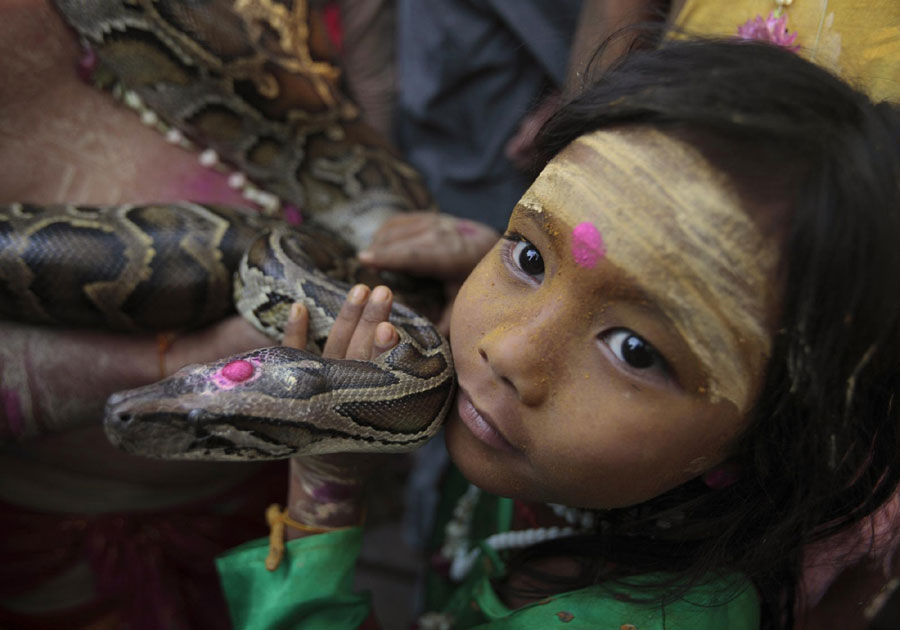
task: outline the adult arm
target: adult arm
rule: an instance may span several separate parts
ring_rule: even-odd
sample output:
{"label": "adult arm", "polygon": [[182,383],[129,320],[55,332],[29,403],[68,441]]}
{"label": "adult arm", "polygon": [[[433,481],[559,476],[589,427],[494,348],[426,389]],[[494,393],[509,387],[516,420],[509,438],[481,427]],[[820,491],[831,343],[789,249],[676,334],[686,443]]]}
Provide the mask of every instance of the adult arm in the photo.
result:
{"label": "adult arm", "polygon": [[395,9],[393,0],[338,0],[343,31],[343,48],[340,55],[341,64],[345,74],[348,91],[360,108],[366,121],[385,137],[392,137],[391,120],[396,89],[395,64]]}
{"label": "adult arm", "polygon": [[114,392],[151,383],[190,363],[205,362],[274,343],[237,315],[198,331],[168,338],[162,348],[157,335],[134,335],[86,330],[48,328],[0,320],[0,427],[0,442],[33,438],[41,435],[100,423],[107,397]]}
{"label": "adult arm", "polygon": [[[571,95],[579,92],[589,72],[601,71],[609,66],[629,49],[636,39],[637,31],[627,29],[636,25],[651,21],[661,21],[668,10],[677,11],[684,2],[681,0],[584,0],[570,55],[569,66],[566,79],[566,92]],[[595,60],[595,55],[600,48],[613,34],[618,34],[610,40]]]}

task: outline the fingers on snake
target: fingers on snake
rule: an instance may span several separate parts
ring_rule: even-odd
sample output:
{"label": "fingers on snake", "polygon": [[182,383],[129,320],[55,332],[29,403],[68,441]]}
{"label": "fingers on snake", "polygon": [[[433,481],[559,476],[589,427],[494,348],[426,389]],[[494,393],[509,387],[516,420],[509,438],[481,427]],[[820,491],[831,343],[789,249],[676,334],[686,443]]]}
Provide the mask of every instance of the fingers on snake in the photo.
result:
{"label": "fingers on snake", "polygon": [[370,290],[366,285],[358,284],[352,288],[342,306],[332,326],[323,350],[322,356],[326,358],[345,358],[351,340],[369,298]]}
{"label": "fingers on snake", "polygon": [[292,305],[285,328],[282,343],[283,346],[299,349],[306,349],[307,341],[309,318],[309,313],[306,307],[301,303],[297,302]]}
{"label": "fingers on snake", "polygon": [[365,307],[359,322],[354,332],[347,349],[346,358],[351,359],[370,360],[372,356],[376,335],[376,330],[379,324],[387,321],[390,315],[393,294],[386,286],[378,286],[373,290]]}
{"label": "fingers on snake", "polygon": [[399,336],[396,330],[390,322],[380,322],[376,328],[374,344],[372,349],[371,358],[373,359],[385,352],[395,347],[399,341]]}

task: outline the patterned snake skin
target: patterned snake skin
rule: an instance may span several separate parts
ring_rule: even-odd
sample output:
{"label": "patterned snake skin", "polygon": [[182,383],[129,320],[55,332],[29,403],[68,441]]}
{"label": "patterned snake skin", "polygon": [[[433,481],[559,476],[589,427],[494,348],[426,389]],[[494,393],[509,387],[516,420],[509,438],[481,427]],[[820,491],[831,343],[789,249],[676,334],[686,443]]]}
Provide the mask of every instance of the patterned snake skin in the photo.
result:
{"label": "patterned snake skin", "polygon": [[[393,274],[376,274],[357,265],[354,256],[384,220],[398,212],[430,208],[431,201],[418,175],[360,118],[357,108],[339,91],[339,71],[328,61],[324,33],[304,0],[54,0],[58,10],[81,39],[90,62],[92,80],[141,114],[143,121],[209,155],[219,168],[232,168],[246,178],[245,196],[264,208],[262,213],[193,203],[120,205],[115,207],[41,206],[23,203],[0,206],[0,318],[56,325],[98,326],[118,330],[172,330],[196,327],[221,318],[234,308],[262,331],[278,338],[293,300],[303,300],[311,311],[309,352],[274,346],[204,365],[188,366],[161,382],[111,396],[104,424],[110,440],[130,452],[163,458],[248,460],[345,451],[403,451],[419,446],[437,431],[452,402],[455,384],[449,346],[427,319],[396,303],[390,318],[399,334],[400,344],[371,362],[323,359],[318,353],[352,282],[389,283],[406,303],[417,309],[435,301],[438,291]],[[281,215],[303,213],[303,225],[289,225]]]}

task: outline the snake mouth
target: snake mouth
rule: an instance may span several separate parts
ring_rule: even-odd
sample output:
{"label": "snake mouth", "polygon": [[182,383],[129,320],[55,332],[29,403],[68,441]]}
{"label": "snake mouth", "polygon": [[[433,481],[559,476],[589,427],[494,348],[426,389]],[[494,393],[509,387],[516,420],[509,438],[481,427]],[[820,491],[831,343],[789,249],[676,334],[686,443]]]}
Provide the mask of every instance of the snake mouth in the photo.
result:
{"label": "snake mouth", "polygon": [[146,409],[142,403],[144,397],[126,392],[111,397],[107,404],[104,422],[104,429],[107,437],[113,445],[127,452],[138,455],[161,458],[190,458],[189,453],[195,451],[198,440],[202,439],[203,425],[208,421],[214,421],[213,415],[198,409],[183,410],[171,409],[160,409],[157,402],[156,409]]}
{"label": "snake mouth", "polygon": [[240,461],[288,458],[298,450],[293,446],[276,442],[257,431],[258,422],[229,414],[224,414],[183,404],[166,406],[162,404],[155,392],[142,388],[114,394],[108,401],[104,421],[104,427],[107,437],[114,446],[131,454],[152,458],[188,460]]}

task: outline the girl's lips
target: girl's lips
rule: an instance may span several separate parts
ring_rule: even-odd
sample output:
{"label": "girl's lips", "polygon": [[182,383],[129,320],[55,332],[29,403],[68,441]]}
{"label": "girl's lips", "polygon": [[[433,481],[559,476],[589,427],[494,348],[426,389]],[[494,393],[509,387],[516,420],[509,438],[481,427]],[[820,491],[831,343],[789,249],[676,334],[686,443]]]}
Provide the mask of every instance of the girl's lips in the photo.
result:
{"label": "girl's lips", "polygon": [[457,400],[458,413],[462,422],[476,438],[488,445],[502,451],[511,452],[518,452],[494,426],[489,417],[480,412],[473,404],[467,393],[460,388]]}

